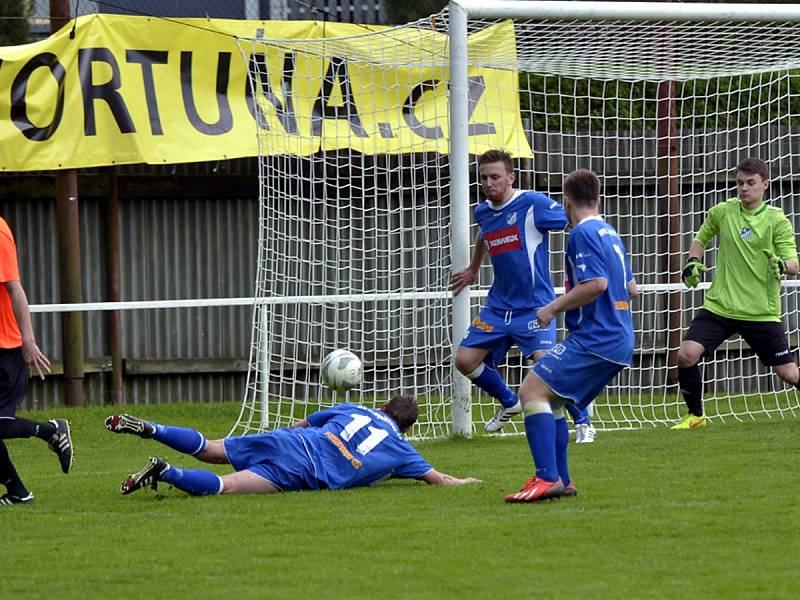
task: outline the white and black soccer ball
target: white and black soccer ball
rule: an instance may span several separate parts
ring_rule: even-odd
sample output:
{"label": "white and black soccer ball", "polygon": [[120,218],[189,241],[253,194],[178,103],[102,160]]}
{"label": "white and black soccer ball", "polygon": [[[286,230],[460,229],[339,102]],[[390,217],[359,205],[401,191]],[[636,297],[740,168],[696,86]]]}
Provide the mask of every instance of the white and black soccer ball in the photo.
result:
{"label": "white and black soccer ball", "polygon": [[340,349],[330,353],[323,359],[320,370],[322,380],[326,386],[335,391],[340,392],[344,392],[357,387],[361,385],[363,373],[361,361],[356,355],[348,350]]}

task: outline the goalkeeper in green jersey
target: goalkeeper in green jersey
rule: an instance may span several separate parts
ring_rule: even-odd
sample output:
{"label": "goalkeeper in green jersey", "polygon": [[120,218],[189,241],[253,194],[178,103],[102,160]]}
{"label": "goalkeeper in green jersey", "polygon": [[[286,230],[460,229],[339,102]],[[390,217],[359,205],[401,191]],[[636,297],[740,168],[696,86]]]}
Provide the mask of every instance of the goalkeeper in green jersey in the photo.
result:
{"label": "goalkeeper in green jersey", "polygon": [[710,355],[724,341],[736,333],[740,334],[765,365],[769,366],[784,381],[799,388],[800,372],[791,355],[781,317],[781,280],[784,275],[798,274],[798,257],[792,224],[781,209],[764,203],[764,195],[769,184],[768,166],[763,160],[750,158],[738,164],[736,174],[738,197],[716,205],[710,209],[690,248],[688,261],[682,272],[682,280],[687,287],[695,288],[708,268],[702,262],[704,252],[714,238],[718,236],[716,272],[701,309],[697,312],[681,344],[678,354],[678,379],[689,414],[671,429],[695,429],[706,425],[702,402],[703,383],[698,362],[704,354]]}

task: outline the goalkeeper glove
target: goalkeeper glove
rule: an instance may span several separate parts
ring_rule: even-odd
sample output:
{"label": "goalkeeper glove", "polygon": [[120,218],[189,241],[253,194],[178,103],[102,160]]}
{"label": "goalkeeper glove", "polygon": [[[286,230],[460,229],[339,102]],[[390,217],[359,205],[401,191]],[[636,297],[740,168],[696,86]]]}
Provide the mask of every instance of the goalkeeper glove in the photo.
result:
{"label": "goalkeeper glove", "polygon": [[776,279],[780,280],[785,272],[787,271],[787,265],[785,260],[775,255],[767,249],[763,249],[763,252],[767,258],[770,272]]}
{"label": "goalkeeper glove", "polygon": [[694,288],[699,284],[702,273],[708,272],[709,268],[705,266],[699,258],[695,257],[691,257],[687,262],[681,274],[682,282],[689,288]]}

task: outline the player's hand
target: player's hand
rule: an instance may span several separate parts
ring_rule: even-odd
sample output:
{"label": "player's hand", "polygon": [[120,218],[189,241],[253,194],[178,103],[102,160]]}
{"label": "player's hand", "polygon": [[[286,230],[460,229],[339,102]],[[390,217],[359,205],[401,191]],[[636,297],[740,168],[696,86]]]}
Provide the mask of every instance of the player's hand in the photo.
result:
{"label": "player's hand", "polygon": [[40,379],[44,380],[44,372],[51,373],[50,360],[43,354],[35,342],[30,341],[28,342],[23,342],[22,349],[23,357],[28,367],[30,375],[34,374],[34,368]]}
{"label": "player's hand", "polygon": [[466,268],[451,274],[450,285],[450,289],[453,293],[453,295],[457,295],[466,287],[474,283],[477,278],[477,273],[468,267]]}
{"label": "player's hand", "polygon": [[555,313],[549,305],[540,308],[537,312],[537,318],[541,327],[544,328],[548,327],[550,323],[553,319],[555,317]]}
{"label": "player's hand", "polygon": [[763,252],[767,258],[770,272],[774,278],[780,280],[785,272],[787,271],[787,266],[786,261],[764,248]]}
{"label": "player's hand", "polygon": [[689,288],[695,288],[699,284],[702,274],[709,271],[709,268],[704,265],[700,259],[696,257],[692,257],[687,262],[681,274],[682,282]]}
{"label": "player's hand", "polygon": [[472,477],[468,477],[466,478],[460,479],[460,484],[466,484],[483,483],[483,481],[479,479]]}

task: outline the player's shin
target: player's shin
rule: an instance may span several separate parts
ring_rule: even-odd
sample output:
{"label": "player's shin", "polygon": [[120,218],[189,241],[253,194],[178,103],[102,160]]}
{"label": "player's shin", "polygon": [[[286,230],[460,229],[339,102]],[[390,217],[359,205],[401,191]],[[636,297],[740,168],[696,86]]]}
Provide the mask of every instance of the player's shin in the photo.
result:
{"label": "player's shin", "polygon": [[498,371],[485,363],[481,363],[475,370],[466,376],[477,386],[499,401],[506,408],[513,407],[518,401],[517,396],[509,387],[500,375]]}
{"label": "player's shin", "polygon": [[569,484],[571,480],[568,468],[568,455],[569,431],[567,421],[561,410],[554,411],[555,425],[555,439],[556,461],[558,473],[562,480],[562,482],[565,486]]}
{"label": "player's shin", "polygon": [[536,476],[546,481],[556,481],[559,477],[556,459],[556,429],[555,420],[549,402],[537,400],[528,402],[523,405],[523,411],[525,415],[525,429],[528,442],[536,469]]}
{"label": "player's shin", "polygon": [[685,402],[690,413],[696,416],[703,416],[703,410],[702,398],[703,388],[703,384],[699,364],[684,368],[678,367],[678,379],[680,388]]}
{"label": "player's shin", "polygon": [[166,425],[156,424],[156,432],[152,438],[184,454],[195,455],[202,451],[206,445],[206,437],[194,429],[178,427]]}
{"label": "player's shin", "polygon": [[213,472],[201,469],[182,469],[172,466],[158,478],[187,493],[194,495],[213,495],[220,494],[223,488],[223,484],[221,478]]}

